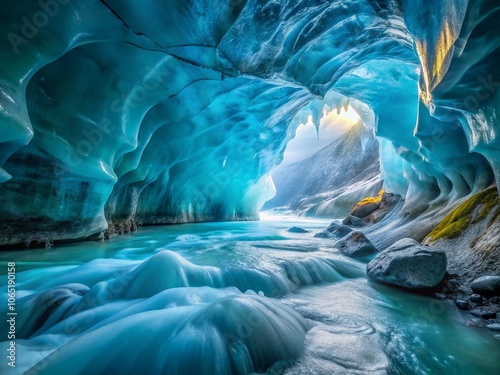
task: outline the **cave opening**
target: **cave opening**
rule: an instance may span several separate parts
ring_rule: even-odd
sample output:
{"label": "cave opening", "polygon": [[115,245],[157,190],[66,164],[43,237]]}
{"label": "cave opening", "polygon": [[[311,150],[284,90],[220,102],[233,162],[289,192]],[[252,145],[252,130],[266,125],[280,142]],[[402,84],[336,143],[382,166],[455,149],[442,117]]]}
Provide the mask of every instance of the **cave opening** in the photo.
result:
{"label": "cave opening", "polygon": [[295,134],[286,146],[282,163],[271,172],[276,190],[275,196],[263,205],[263,210],[285,211],[307,217],[319,217],[340,219],[348,215],[352,207],[366,196],[375,195],[382,189],[380,174],[379,142],[375,134],[375,116],[370,106],[358,100],[346,97],[333,90],[322,99],[313,101],[300,111],[292,123],[298,123]]}
{"label": "cave opening", "polygon": [[324,109],[318,125],[314,124],[312,115],[307,115],[307,122],[299,124],[293,139],[288,142],[284,153],[282,165],[293,164],[310,157],[320,150],[329,145],[349,130],[353,126],[357,125],[361,120],[354,108],[347,104],[347,107],[341,106],[341,108],[332,110]]}

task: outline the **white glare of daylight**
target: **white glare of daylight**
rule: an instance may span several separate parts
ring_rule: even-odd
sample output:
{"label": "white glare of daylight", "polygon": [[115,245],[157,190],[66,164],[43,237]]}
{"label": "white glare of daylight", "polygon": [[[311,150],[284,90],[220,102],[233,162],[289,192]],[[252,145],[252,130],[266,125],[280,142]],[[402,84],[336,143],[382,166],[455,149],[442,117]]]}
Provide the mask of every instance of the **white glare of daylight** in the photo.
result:
{"label": "white glare of daylight", "polygon": [[309,116],[307,124],[300,124],[297,129],[295,138],[288,143],[287,148],[285,152],[283,164],[291,164],[305,159],[327,146],[344,134],[353,126],[360,121],[360,117],[354,108],[348,106],[346,110],[343,106],[339,111],[335,108],[329,111],[324,109],[323,117],[320,119],[319,133],[312,120],[312,116]]}

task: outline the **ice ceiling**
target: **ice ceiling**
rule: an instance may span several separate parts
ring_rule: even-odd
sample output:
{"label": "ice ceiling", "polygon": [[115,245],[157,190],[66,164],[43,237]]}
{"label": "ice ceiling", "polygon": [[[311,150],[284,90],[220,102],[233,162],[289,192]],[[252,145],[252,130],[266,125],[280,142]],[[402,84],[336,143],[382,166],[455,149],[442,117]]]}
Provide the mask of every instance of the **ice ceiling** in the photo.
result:
{"label": "ice ceiling", "polygon": [[487,186],[495,175],[500,182],[500,124],[496,115],[500,107],[499,35],[496,26],[500,13],[498,1],[439,0],[355,0],[349,1],[297,0],[140,0],[55,0],[25,1],[3,0],[0,11],[1,49],[0,82],[0,231],[2,244],[30,241],[84,238],[110,226],[256,218],[261,205],[273,194],[269,172],[281,162],[286,143],[293,138],[296,128],[312,113],[317,124],[325,109],[351,105],[380,138],[382,175],[387,189],[406,195],[407,204],[455,199]]}

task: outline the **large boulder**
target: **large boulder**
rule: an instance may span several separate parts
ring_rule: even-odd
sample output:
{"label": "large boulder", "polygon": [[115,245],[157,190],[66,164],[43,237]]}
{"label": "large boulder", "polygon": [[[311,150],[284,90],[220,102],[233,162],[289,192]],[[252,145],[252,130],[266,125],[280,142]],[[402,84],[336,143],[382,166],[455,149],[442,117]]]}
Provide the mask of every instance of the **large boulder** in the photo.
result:
{"label": "large boulder", "polygon": [[368,216],[378,209],[380,206],[380,202],[372,202],[364,204],[363,204],[354,208],[349,215],[360,218],[364,218]]}
{"label": "large boulder", "polygon": [[345,225],[338,224],[336,223],[332,223],[325,230],[314,235],[314,237],[319,238],[325,238],[340,239],[344,237],[351,232],[352,232],[352,229]]}
{"label": "large boulder", "polygon": [[443,279],[447,270],[447,258],[445,252],[441,250],[424,246],[412,239],[402,239],[391,246],[382,252],[371,261],[367,266],[367,275],[374,280],[411,289],[421,289],[432,288],[438,285]]}
{"label": "large boulder", "polygon": [[364,225],[363,219],[350,215],[346,217],[342,222],[343,225],[348,225],[358,227],[360,227]]}
{"label": "large boulder", "polygon": [[471,287],[474,293],[484,296],[489,297],[500,296],[500,276],[483,276],[472,282]]}
{"label": "large boulder", "polygon": [[381,199],[379,208],[367,217],[363,219],[365,222],[372,223],[378,223],[388,215],[397,205],[401,200],[401,195],[385,192]]}
{"label": "large boulder", "polygon": [[363,258],[367,257],[372,256],[378,253],[377,249],[363,233],[358,231],[355,231],[350,233],[346,236],[336,243],[335,247],[337,248],[345,255],[356,258]]}
{"label": "large boulder", "polygon": [[319,232],[314,235],[315,238],[323,238],[325,239],[332,238],[332,235],[328,232],[326,230],[322,230],[324,231]]}
{"label": "large boulder", "polygon": [[401,200],[401,195],[381,191],[377,197],[369,197],[358,203],[352,210],[349,216],[344,219],[343,224],[355,226],[361,226],[380,222],[384,218],[394,209]]}

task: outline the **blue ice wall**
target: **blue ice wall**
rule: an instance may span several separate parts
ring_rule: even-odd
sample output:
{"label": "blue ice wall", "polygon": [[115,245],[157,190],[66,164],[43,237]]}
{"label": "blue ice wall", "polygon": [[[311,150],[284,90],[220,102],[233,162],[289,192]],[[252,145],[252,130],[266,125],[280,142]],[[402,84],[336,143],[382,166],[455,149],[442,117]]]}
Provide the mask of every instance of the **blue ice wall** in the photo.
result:
{"label": "blue ice wall", "polygon": [[407,204],[455,199],[488,185],[493,177],[490,164],[498,177],[500,164],[497,117],[499,72],[495,69],[499,39],[492,26],[499,9],[492,1],[444,2],[373,0],[331,1],[316,0],[298,1],[217,0],[79,1],[56,0],[19,2],[8,0],[1,5],[0,126],[0,231],[2,244],[82,238],[109,228],[120,231],[133,229],[136,223],[155,224],[195,221],[255,219],[262,204],[274,194],[269,174],[279,162],[305,111],[325,105],[340,108],[348,97],[381,141],[381,165],[386,187],[407,196]]}

